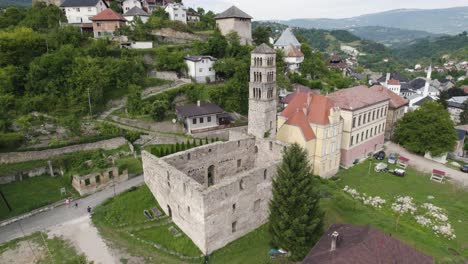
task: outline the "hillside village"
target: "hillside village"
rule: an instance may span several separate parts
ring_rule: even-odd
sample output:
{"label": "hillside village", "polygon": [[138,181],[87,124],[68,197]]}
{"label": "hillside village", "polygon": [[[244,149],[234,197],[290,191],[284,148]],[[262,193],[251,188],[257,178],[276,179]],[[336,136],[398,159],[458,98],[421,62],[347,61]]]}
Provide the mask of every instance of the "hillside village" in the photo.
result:
{"label": "hillside village", "polygon": [[[405,60],[382,45],[355,36],[344,30],[329,31],[292,27],[277,23],[256,21],[255,14],[234,5],[218,13],[176,0],[34,0],[31,8],[9,7],[0,11],[0,231],[0,263],[378,263],[465,263],[468,259],[468,220],[466,216],[468,173],[468,58],[454,54]],[[456,43],[467,36],[465,32],[452,37]]]}

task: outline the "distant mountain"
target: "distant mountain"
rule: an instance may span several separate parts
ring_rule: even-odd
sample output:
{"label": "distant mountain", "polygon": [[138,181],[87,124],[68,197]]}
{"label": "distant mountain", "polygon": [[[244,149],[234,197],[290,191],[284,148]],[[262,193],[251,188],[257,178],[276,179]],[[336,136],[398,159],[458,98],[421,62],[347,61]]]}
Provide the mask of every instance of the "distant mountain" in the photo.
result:
{"label": "distant mountain", "polygon": [[30,0],[0,0],[0,7],[6,8],[4,7],[14,6],[27,7],[32,5],[32,1]]}
{"label": "distant mountain", "polygon": [[363,39],[371,40],[376,42],[381,43],[389,47],[395,48],[407,46],[413,43],[416,39],[429,38],[434,38],[443,36],[443,34],[437,34],[431,33],[424,31],[393,28],[377,26],[367,26],[365,27],[360,27],[352,28],[348,29],[351,33]]}
{"label": "distant mountain", "polygon": [[378,13],[364,15],[356,17],[341,19],[295,19],[278,22],[292,26],[309,28],[330,29],[347,29],[359,27],[376,26],[405,29],[425,31],[438,34],[458,34],[468,29],[468,6],[443,9],[432,9],[428,10],[422,9],[401,9]]}
{"label": "distant mountain", "polygon": [[447,36],[441,37],[434,39],[421,39],[416,41],[410,46],[394,50],[394,54],[402,59],[406,60],[410,60],[416,61],[424,59],[430,59],[433,61],[438,61],[442,56],[447,56],[453,59],[462,60],[466,60],[468,57],[468,34],[465,33],[454,36]]}

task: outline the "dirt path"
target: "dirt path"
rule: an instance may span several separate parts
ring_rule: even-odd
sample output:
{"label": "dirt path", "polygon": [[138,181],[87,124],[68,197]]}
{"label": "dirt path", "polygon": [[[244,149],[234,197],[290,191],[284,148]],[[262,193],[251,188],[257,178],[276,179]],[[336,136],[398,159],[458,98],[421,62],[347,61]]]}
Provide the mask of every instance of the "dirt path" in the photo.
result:
{"label": "dirt path", "polygon": [[463,184],[464,186],[468,186],[468,174],[448,167],[443,164],[438,163],[427,159],[423,157],[411,153],[402,147],[390,142],[386,143],[387,150],[386,148],[387,153],[396,153],[410,159],[409,165],[415,168],[420,171],[427,173],[432,173],[432,170],[435,169],[443,171],[448,175],[448,177]]}
{"label": "dirt path", "polygon": [[30,241],[23,241],[19,242],[17,247],[13,249],[9,249],[0,254],[0,263],[30,264],[34,263],[45,256],[46,250],[42,247],[33,241],[29,240]]}
{"label": "dirt path", "polygon": [[94,261],[95,264],[119,263],[119,259],[110,250],[99,235],[97,229],[92,225],[90,217],[86,215],[57,226],[51,227],[47,235],[63,238],[72,242],[72,243],[79,252],[85,254],[89,261]]}

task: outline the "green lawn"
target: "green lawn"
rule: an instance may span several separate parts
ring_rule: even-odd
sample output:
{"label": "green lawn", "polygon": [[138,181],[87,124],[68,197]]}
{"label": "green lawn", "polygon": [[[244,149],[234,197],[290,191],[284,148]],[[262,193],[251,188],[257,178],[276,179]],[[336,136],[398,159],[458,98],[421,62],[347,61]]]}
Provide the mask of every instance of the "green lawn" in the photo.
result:
{"label": "green lawn", "polygon": [[115,162],[116,166],[120,169],[128,169],[128,173],[131,174],[141,174],[143,171],[142,162],[140,159],[136,159],[133,157],[126,157],[118,159]]}
{"label": "green lawn", "polygon": [[[200,263],[200,259],[188,260],[182,260],[175,256],[169,254],[143,243],[128,235],[128,231],[137,237],[146,241],[158,244],[187,256],[198,256],[201,254],[199,250],[187,236],[183,235],[180,237],[176,238],[168,231],[168,227],[175,224],[167,224],[168,218],[164,218],[160,220],[148,223],[145,216],[143,214],[143,210],[151,208],[155,206],[159,206],[146,185],[125,193],[110,199],[94,209],[93,222],[97,227],[102,235],[115,246],[123,247],[131,254],[140,256],[146,259],[158,259],[162,263]],[[270,248],[268,244],[269,238],[266,225],[265,225],[210,255],[210,263],[281,263],[277,261],[272,262],[267,253]],[[151,227],[151,225],[161,225]]]}
{"label": "green lawn", "polygon": [[[327,213],[327,223],[347,223],[373,226],[400,239],[406,243],[434,257],[439,261],[460,261],[468,258],[468,192],[449,183],[439,184],[429,180],[429,176],[418,172],[411,168],[407,168],[407,175],[403,178],[384,173],[377,173],[373,171],[375,163],[373,163],[369,175],[369,161],[347,170],[340,171],[337,176],[339,180],[335,183],[329,182],[325,188],[325,192],[330,192],[332,196],[322,201]],[[362,193],[373,196],[379,196],[386,199],[389,207],[395,196],[412,196],[416,203],[420,204],[428,202],[447,210],[448,216],[457,236],[456,240],[449,240],[442,237],[438,237],[429,229],[421,226],[415,222],[411,216],[407,215],[401,218],[397,232],[395,228],[396,216],[389,208],[375,209],[354,200],[340,190],[347,185]],[[427,197],[433,196],[434,200]]]}
{"label": "green lawn", "polygon": [[36,160],[34,161],[30,161],[18,163],[6,164],[1,164],[0,167],[0,177],[15,174],[19,172],[24,171],[35,169],[35,168],[47,166],[47,161],[43,160]]}
{"label": "green lawn", "polygon": [[[34,254],[36,258],[39,258],[38,252],[36,247],[38,246],[44,248],[42,258],[36,259],[36,263],[40,264],[53,263],[63,263],[84,264],[88,263],[85,255],[79,254],[70,242],[57,238],[48,238],[47,234],[41,233],[35,233],[29,236],[14,240],[8,242],[0,245],[0,257],[3,252],[9,250],[13,250],[17,247],[19,242],[25,241],[29,241],[31,246],[33,246],[36,253]],[[49,251],[45,250],[47,244]],[[20,260],[22,256],[18,256]]]}
{"label": "green lawn", "polygon": [[60,188],[66,187],[68,193],[76,196],[76,193],[68,182],[66,177],[53,177],[47,176],[39,176],[4,185],[0,185],[0,189],[4,194],[13,210],[14,211],[9,212],[7,207],[3,201],[0,201],[0,220],[2,220],[28,212],[32,210],[58,201],[67,197],[61,196]]}
{"label": "green lawn", "polygon": [[186,256],[193,257],[201,256],[201,252],[190,239],[183,232],[179,230],[181,233],[181,237],[174,237],[172,233],[168,229],[172,226],[178,229],[173,223],[141,230],[133,233],[137,236],[147,241],[153,242],[163,246],[166,248],[171,249],[180,253]]}

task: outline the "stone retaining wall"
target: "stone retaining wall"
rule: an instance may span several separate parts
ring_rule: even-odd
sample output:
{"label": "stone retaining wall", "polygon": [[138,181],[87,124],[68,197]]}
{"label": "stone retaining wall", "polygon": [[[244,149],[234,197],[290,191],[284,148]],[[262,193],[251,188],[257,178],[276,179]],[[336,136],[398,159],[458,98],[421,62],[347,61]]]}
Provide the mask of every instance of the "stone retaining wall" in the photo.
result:
{"label": "stone retaining wall", "polygon": [[91,143],[76,145],[69,146],[55,149],[51,149],[39,151],[14,152],[6,153],[0,153],[0,164],[4,164],[24,162],[28,161],[37,160],[46,160],[58,156],[75,152],[81,151],[98,150],[96,149],[110,150],[115,149],[123,145],[128,144],[128,141],[122,137]]}

